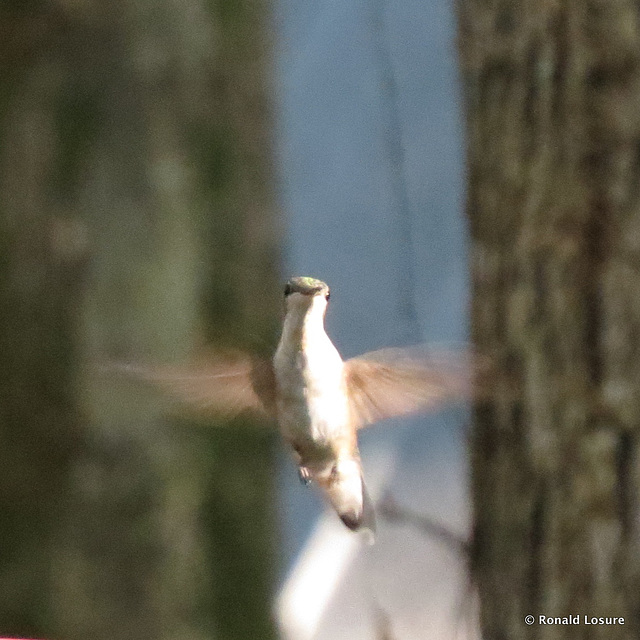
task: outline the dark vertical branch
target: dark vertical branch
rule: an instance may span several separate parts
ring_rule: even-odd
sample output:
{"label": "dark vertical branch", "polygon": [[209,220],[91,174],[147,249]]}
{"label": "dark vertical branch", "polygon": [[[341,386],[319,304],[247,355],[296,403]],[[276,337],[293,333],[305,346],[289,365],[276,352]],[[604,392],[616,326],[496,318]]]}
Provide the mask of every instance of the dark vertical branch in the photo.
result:
{"label": "dark vertical branch", "polygon": [[384,0],[372,0],[372,20],[374,40],[374,52],[377,56],[377,61],[380,80],[383,134],[389,169],[392,202],[396,209],[396,221],[399,239],[398,267],[399,279],[397,291],[398,306],[400,315],[405,321],[405,341],[410,343],[420,341],[421,331],[415,299],[415,256],[412,221],[412,212],[407,181],[405,150],[402,138],[402,127],[399,103],[399,90],[393,64],[388,33],[385,19]]}
{"label": "dark vertical branch", "polygon": [[168,362],[189,356],[208,325],[217,343],[237,344],[253,333],[266,340],[276,320],[278,239],[271,197],[270,115],[266,77],[270,59],[266,3],[138,0],[111,4],[88,0],[79,3],[6,1],[0,9],[0,468],[0,632],[22,637],[107,638],[270,638],[275,634],[270,608],[275,543],[272,476],[272,437],[246,428],[220,435],[163,417],[156,398],[95,378],[95,361],[107,358]]}
{"label": "dark vertical branch", "polygon": [[[471,446],[475,528],[474,565],[482,603],[481,614],[484,635],[494,638],[600,637],[629,638],[637,635],[638,590],[628,588],[640,581],[637,534],[624,513],[637,494],[640,478],[628,461],[635,460],[640,419],[640,367],[638,359],[640,327],[638,157],[640,138],[640,36],[637,5],[629,0],[616,3],[578,2],[532,4],[515,0],[491,4],[475,0],[459,0],[459,41],[467,111],[468,215],[472,233],[473,335],[481,350],[495,355],[497,376],[490,395],[476,407]],[[525,626],[525,615],[567,616],[572,610],[600,616],[624,616],[626,624],[605,629]]]}

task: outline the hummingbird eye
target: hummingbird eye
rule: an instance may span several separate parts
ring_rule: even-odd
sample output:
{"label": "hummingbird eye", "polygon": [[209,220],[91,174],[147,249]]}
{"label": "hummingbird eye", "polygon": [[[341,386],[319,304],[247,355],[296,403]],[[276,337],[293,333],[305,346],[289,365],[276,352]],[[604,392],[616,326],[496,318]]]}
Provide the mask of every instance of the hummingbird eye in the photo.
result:
{"label": "hummingbird eye", "polygon": [[327,301],[329,301],[330,297],[330,292],[327,292],[325,295],[326,302]]}

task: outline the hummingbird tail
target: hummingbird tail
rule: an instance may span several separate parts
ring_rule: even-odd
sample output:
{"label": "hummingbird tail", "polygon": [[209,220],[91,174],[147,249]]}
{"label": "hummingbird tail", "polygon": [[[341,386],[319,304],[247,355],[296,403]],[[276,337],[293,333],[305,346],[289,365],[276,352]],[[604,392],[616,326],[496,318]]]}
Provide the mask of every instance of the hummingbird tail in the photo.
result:
{"label": "hummingbird tail", "polygon": [[338,510],[338,505],[334,505],[342,521],[351,531],[364,532],[368,533],[369,544],[373,543],[376,530],[376,519],[374,506],[362,477],[360,476],[361,489],[360,504],[360,509],[351,507],[344,510]]}
{"label": "hummingbird tail", "polygon": [[332,468],[329,478],[324,482],[320,481],[319,485],[324,491],[334,509],[342,521],[350,530],[369,532],[369,538],[372,543],[376,527],[374,506],[364,483],[359,457],[352,457],[339,460]]}

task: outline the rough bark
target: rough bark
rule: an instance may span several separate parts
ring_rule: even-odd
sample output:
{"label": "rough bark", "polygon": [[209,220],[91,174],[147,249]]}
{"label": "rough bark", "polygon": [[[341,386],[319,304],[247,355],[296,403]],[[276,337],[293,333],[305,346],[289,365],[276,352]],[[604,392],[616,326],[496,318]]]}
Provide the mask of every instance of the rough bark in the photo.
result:
{"label": "rough bark", "polygon": [[165,418],[155,396],[144,397],[129,384],[110,384],[94,374],[97,358],[170,362],[184,358],[208,336],[217,342],[240,344],[247,333],[264,342],[275,324],[277,233],[271,198],[266,77],[269,45],[265,36],[266,8],[262,3],[219,3],[199,1],[47,2],[5,2],[0,12],[0,261],[0,511],[0,635],[73,638],[165,638],[178,639],[273,637],[270,603],[274,537],[271,455],[273,438],[256,430],[215,432]]}
{"label": "rough bark", "polygon": [[[459,40],[467,119],[469,188],[467,210],[472,235],[473,337],[480,350],[493,354],[498,372],[490,397],[477,405],[471,445],[473,502],[475,519],[473,569],[480,594],[482,630],[486,639],[547,638],[636,638],[640,630],[640,524],[638,494],[640,487],[640,166],[640,16],[637,4],[629,0],[545,2],[460,0],[459,7]],[[625,626],[546,626],[538,624],[538,616],[623,616]],[[525,625],[526,615],[536,615],[535,625]]]}

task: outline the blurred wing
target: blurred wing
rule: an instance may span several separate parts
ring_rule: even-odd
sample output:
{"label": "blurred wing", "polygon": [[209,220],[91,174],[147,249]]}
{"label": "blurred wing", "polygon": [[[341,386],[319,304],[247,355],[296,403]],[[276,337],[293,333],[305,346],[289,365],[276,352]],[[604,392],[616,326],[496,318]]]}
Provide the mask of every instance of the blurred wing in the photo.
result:
{"label": "blurred wing", "polygon": [[432,351],[424,347],[409,347],[411,348],[387,349],[371,352],[345,362],[346,383],[349,393],[352,416],[359,429],[383,419],[430,410],[454,401],[469,398],[473,374],[472,357],[465,352]]}
{"label": "blurred wing", "polygon": [[270,361],[254,358],[246,354],[237,353],[230,355],[215,355],[184,366],[168,366],[150,367],[134,365],[116,365],[115,369],[150,383],[167,392],[187,407],[201,415],[207,415],[220,418],[231,418],[245,412],[251,412],[266,417],[275,415],[275,380],[272,366]]}

